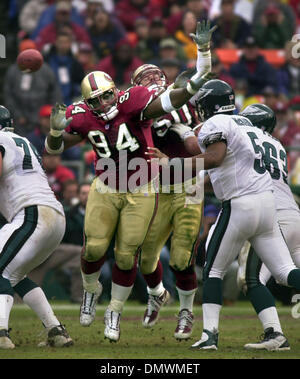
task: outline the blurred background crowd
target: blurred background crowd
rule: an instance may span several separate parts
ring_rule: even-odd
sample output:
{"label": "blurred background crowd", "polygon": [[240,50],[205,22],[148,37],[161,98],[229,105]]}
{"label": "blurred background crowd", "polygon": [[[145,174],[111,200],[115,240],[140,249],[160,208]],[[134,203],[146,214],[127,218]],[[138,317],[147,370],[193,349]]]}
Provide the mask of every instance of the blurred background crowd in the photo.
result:
{"label": "blurred background crowd", "polygon": [[[34,273],[36,280],[42,283],[46,275],[59,268],[55,275],[60,275],[61,287],[74,302],[80,301],[81,293],[78,258],[82,244],[82,229],[88,190],[94,173],[93,164],[94,154],[89,144],[84,142],[59,156],[51,157],[44,153],[44,141],[49,129],[49,118],[54,102],[63,102],[68,105],[80,99],[80,83],[86,73],[99,69],[110,74],[119,89],[128,89],[132,72],[143,63],[152,63],[162,68],[171,84],[180,72],[195,65],[197,54],[196,46],[188,34],[195,32],[197,21],[208,19],[219,27],[213,35],[212,54],[212,69],[217,77],[228,82],[235,89],[237,112],[249,104],[260,102],[267,104],[276,112],[277,124],[274,134],[288,150],[290,176],[289,181],[297,202],[300,192],[300,0],[294,0],[2,0],[0,6],[0,18],[1,32],[6,38],[6,59],[0,59],[1,84],[0,103],[6,106],[13,114],[16,132],[28,138],[35,146],[43,158],[43,165],[53,190],[66,209],[67,229],[63,242],[64,254],[57,252]],[[209,189],[205,194],[204,221],[200,236],[198,266],[201,267],[205,241],[210,227],[216,219],[220,206]],[[18,52],[34,47],[43,54],[45,63],[38,72],[31,74],[22,74],[15,63]],[[166,244],[161,257],[165,265],[165,285],[175,298],[174,282],[168,268],[168,248]],[[240,295],[233,281],[236,269],[234,265],[232,276],[228,275],[228,294],[224,293],[225,301],[232,302]],[[113,244],[110,255],[102,274],[106,290],[103,295],[109,297],[110,268],[113,255]],[[138,278],[134,294],[141,302],[146,300],[145,284]]]}

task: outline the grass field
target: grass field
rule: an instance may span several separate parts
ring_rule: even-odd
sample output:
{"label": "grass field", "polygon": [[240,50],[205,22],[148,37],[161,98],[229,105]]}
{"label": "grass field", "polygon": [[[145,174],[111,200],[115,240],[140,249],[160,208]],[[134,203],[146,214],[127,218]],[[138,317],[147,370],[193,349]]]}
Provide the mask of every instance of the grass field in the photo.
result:
{"label": "grass field", "polygon": [[218,351],[194,351],[188,350],[192,343],[199,339],[202,328],[202,312],[200,306],[196,306],[194,311],[196,318],[193,335],[189,341],[177,342],[173,336],[176,325],[177,303],[162,308],[159,323],[151,329],[144,329],[141,324],[141,320],[145,306],[130,302],[126,305],[121,322],[121,340],[115,344],[103,339],[103,316],[106,305],[98,305],[96,320],[90,327],[84,328],[79,325],[79,306],[66,303],[52,303],[56,314],[67,329],[75,343],[72,347],[61,349],[45,347],[38,349],[37,344],[45,337],[41,333],[42,329],[41,324],[31,310],[23,305],[16,304],[11,313],[10,327],[12,328],[11,337],[16,346],[14,350],[0,350],[0,359],[37,359],[41,358],[54,359],[159,359],[243,359],[253,358],[262,359],[300,359],[300,319],[294,319],[291,315],[291,307],[278,307],[279,314],[284,331],[289,340],[291,347],[291,351],[275,352],[268,352],[262,351],[250,352],[243,349],[243,345],[248,342],[256,342],[262,332],[261,326],[253,310],[247,302],[240,302],[231,307],[223,307],[221,315],[220,326],[219,347]]}

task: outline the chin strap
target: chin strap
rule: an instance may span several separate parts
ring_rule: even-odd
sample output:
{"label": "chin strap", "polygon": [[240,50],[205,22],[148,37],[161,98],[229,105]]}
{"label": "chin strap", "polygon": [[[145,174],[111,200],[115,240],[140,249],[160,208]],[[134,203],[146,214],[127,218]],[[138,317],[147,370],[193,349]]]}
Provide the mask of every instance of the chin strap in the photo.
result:
{"label": "chin strap", "polygon": [[116,117],[119,112],[119,109],[118,111],[117,106],[113,106],[109,111],[108,113],[101,113],[99,114],[101,118],[102,118],[106,121],[112,120],[112,119]]}

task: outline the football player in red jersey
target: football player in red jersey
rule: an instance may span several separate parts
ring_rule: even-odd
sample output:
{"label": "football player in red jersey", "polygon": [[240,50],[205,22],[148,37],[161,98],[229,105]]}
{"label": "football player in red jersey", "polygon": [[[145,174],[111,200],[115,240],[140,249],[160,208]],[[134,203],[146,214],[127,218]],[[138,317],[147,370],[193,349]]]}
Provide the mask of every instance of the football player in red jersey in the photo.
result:
{"label": "football player in red jersey", "polygon": [[[51,116],[51,128],[45,143],[46,150],[51,154],[57,154],[87,138],[92,145],[97,155],[96,176],[91,188],[87,205],[85,221],[85,244],[82,257],[82,274],[84,290],[80,319],[81,324],[88,326],[94,320],[97,300],[101,293],[101,287],[98,281],[101,267],[104,263],[106,251],[114,234],[116,234],[115,259],[112,276],[111,301],[105,313],[105,337],[112,341],[118,341],[120,334],[120,317],[125,302],[130,294],[135,279],[137,255],[153,219],[156,207],[156,193],[151,189],[156,174],[155,170],[151,170],[151,164],[147,163],[146,172],[139,176],[134,189],[130,188],[130,180],[136,177],[138,170],[129,170],[126,165],[136,158],[144,158],[148,146],[153,146],[151,131],[151,119],[159,117],[181,107],[196,93],[203,83],[202,74],[196,73],[184,88],[166,91],[158,97],[154,91],[141,86],[132,87],[125,91],[118,91],[110,76],[103,72],[91,72],[84,78],[81,85],[83,101],[68,107],[57,104],[53,109]],[[198,29],[200,36],[209,43],[212,31],[209,23],[202,23]],[[113,161],[117,170],[104,170],[104,165],[110,166]]]}
{"label": "football player in red jersey", "polygon": [[[167,240],[172,232],[170,255],[170,267],[176,278],[176,288],[179,296],[180,306],[177,325],[174,335],[177,339],[186,339],[191,336],[193,324],[193,303],[195,294],[197,290],[197,280],[194,267],[202,216],[202,199],[193,203],[187,204],[186,199],[186,194],[183,183],[176,183],[174,175],[166,176],[167,182],[164,182],[164,176],[162,171],[161,176],[158,206],[155,218],[141,248],[140,269],[147,284],[148,303],[143,319],[143,324],[146,328],[151,327],[156,323],[161,306],[169,300],[169,294],[162,284],[163,270],[159,259],[160,253]],[[155,146],[170,158],[181,157],[186,158],[192,156],[185,148],[181,135],[185,132],[185,136],[194,135],[193,129],[199,122],[193,101],[190,101],[179,110],[175,110],[159,119],[155,120],[152,126],[152,134]],[[167,86],[167,80],[162,70],[153,65],[145,64],[137,69],[132,76],[132,85],[142,85],[160,92],[164,91]],[[197,68],[202,72],[203,66]],[[209,71],[209,67],[205,68]]]}

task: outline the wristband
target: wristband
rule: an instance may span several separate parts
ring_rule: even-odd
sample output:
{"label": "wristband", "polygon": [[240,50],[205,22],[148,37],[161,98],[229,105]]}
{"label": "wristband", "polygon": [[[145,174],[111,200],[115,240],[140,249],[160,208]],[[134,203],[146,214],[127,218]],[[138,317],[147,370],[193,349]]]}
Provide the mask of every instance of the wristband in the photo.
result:
{"label": "wristband", "polygon": [[50,135],[54,137],[56,137],[56,138],[61,136],[63,132],[63,130],[58,130],[50,128]]}
{"label": "wristband", "polygon": [[197,89],[193,89],[190,83],[190,81],[188,81],[186,88],[186,89],[191,95],[195,95],[196,94],[198,90]]}
{"label": "wristband", "polygon": [[160,97],[161,103],[163,110],[167,113],[169,113],[177,109],[172,105],[170,97],[170,91],[168,88],[165,92],[164,91]]}
{"label": "wristband", "polygon": [[48,144],[47,138],[46,137],[45,144],[45,148],[48,153],[52,155],[56,155],[61,154],[64,150],[64,141],[62,141],[62,143],[59,149],[51,149]]}

